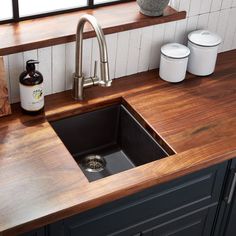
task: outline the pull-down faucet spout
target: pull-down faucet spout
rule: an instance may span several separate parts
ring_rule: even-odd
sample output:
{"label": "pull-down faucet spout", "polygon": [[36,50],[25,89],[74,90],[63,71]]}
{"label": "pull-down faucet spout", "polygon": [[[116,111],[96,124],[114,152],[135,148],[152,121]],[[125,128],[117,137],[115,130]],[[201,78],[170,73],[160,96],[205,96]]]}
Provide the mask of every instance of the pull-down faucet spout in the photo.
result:
{"label": "pull-down faucet spout", "polygon": [[[105,87],[111,86],[112,81],[109,76],[109,72],[108,57],[106,41],[101,27],[98,23],[95,17],[91,15],[83,15],[80,19],[77,26],[76,39],[76,46],[75,65],[75,69],[73,85],[73,95],[74,99],[79,100],[83,100],[83,88],[94,85],[99,85]],[[82,71],[82,66],[83,44],[83,33],[85,22],[89,22],[95,31],[98,42],[100,55],[100,63],[101,79],[97,78],[96,71],[97,64],[95,63],[94,76],[89,78],[84,78]]]}

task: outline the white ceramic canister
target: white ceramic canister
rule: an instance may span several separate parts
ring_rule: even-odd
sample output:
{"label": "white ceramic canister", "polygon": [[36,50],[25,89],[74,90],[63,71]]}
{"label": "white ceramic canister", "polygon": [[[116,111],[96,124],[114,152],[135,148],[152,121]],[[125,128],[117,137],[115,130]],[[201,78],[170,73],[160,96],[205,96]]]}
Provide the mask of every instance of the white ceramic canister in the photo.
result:
{"label": "white ceramic canister", "polygon": [[189,59],[187,71],[195,75],[201,76],[205,76],[209,75],[213,73],[215,69],[216,62],[218,51],[219,46],[222,40],[221,39],[218,35],[206,30],[199,30],[191,32],[188,36],[188,46],[191,52]]}
{"label": "white ceramic canister", "polygon": [[190,50],[185,46],[181,44],[175,43],[170,43],[161,47],[161,54],[160,65],[159,76],[164,80],[169,82],[176,83],[181,81],[185,79],[188,60],[188,57],[190,53]]}

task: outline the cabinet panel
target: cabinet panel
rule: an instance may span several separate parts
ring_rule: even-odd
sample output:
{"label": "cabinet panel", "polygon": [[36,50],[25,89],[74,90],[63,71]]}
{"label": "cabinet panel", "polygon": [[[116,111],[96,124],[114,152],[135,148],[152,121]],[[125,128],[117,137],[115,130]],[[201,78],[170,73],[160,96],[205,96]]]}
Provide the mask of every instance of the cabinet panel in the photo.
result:
{"label": "cabinet panel", "polygon": [[[197,211],[199,209],[210,206],[215,207],[218,203],[218,201],[225,174],[227,163],[225,163],[211,167],[181,178],[175,180],[162,185],[157,186],[136,194],[102,206],[69,218],[61,222],[58,222],[49,226],[50,236],[62,236],[93,235],[96,231],[96,236],[113,235],[134,235],[137,233],[142,232],[142,229],[148,229],[153,227],[153,224],[164,224],[169,221],[191,212]],[[146,235],[150,235],[147,231]]]}
{"label": "cabinet panel", "polygon": [[40,228],[36,230],[23,234],[20,235],[23,236],[47,236],[46,227],[41,227],[43,228]]}
{"label": "cabinet panel", "polygon": [[230,170],[230,175],[228,180],[229,182],[229,189],[227,192],[227,196],[228,196],[225,200],[225,209],[223,218],[222,222],[222,226],[224,226],[220,228],[223,229],[221,233],[221,235],[228,236],[235,236],[236,234],[236,160],[235,158],[232,162]]}
{"label": "cabinet panel", "polygon": [[115,233],[109,234],[109,236],[128,236],[132,235],[137,236],[165,236],[169,235],[178,236],[208,236],[211,234],[213,222],[215,218],[216,208],[217,210],[217,205],[213,206],[207,206],[203,208],[190,212],[180,212],[171,218],[167,218],[163,219],[158,217],[152,220],[148,223],[147,222],[140,225],[128,228]]}
{"label": "cabinet panel", "polygon": [[234,193],[233,201],[231,207],[227,222],[225,233],[224,235],[227,236],[235,236],[236,234],[236,194]]}
{"label": "cabinet panel", "polygon": [[215,236],[235,236],[236,234],[236,160],[235,158],[232,162],[229,172],[229,177],[228,175],[225,191],[224,198],[222,202],[221,201],[221,206],[215,232]]}
{"label": "cabinet panel", "polygon": [[214,207],[208,207],[176,217],[176,218],[166,222],[162,224],[155,225],[154,227],[147,230],[146,230],[134,235],[141,236],[200,236],[202,235],[209,236],[211,232],[211,226],[214,219],[214,215],[216,210],[216,206]]}
{"label": "cabinet panel", "polygon": [[216,211],[216,206],[212,207],[211,207],[204,209],[198,210],[194,212],[188,213],[170,221],[165,223],[164,225],[160,225],[154,230],[153,235],[154,236],[205,236],[209,236],[211,232],[212,226],[214,220],[214,216]]}

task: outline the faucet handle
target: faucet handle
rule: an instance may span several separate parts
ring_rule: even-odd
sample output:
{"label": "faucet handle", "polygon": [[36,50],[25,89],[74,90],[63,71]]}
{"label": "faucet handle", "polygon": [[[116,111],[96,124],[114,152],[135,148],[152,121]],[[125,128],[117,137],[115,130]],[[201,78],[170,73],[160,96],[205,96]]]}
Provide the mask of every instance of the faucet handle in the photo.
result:
{"label": "faucet handle", "polygon": [[98,77],[97,76],[97,65],[98,61],[96,60],[95,59],[94,68],[94,78]]}

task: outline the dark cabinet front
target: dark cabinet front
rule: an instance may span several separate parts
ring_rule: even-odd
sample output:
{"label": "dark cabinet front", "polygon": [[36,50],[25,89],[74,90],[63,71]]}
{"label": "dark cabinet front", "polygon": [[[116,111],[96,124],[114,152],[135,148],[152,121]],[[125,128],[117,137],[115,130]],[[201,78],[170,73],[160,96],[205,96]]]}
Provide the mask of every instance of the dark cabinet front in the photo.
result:
{"label": "dark cabinet front", "polygon": [[225,187],[223,198],[220,209],[217,223],[215,233],[216,236],[235,236],[236,234],[236,159],[233,159],[230,168],[228,171],[228,175]]}
{"label": "dark cabinet front", "polygon": [[236,159],[231,161],[222,163],[177,179],[161,185],[155,186],[146,190],[85,212],[65,219],[24,235],[31,236],[166,236],[170,235],[175,236],[236,236],[236,194],[235,190],[236,182],[235,176],[236,164]]}
{"label": "dark cabinet front", "polygon": [[[180,215],[176,214],[175,217],[165,221],[153,221],[151,227],[151,223],[148,227],[143,225],[141,232],[138,228],[133,228],[132,230],[128,229],[126,231],[122,231],[117,233],[109,234],[115,236],[119,235],[120,236],[126,235],[139,236],[165,236],[169,235],[176,236],[191,236],[210,235],[211,233],[213,222],[215,215],[216,210],[216,206],[212,207],[207,207],[199,209],[195,211],[189,212],[184,213],[186,214]],[[132,232],[137,231],[135,234]]]}
{"label": "dark cabinet front", "polygon": [[158,235],[158,236],[165,235],[198,236],[202,235],[209,236],[211,233],[216,214],[227,166],[227,162],[208,168],[161,185],[156,186],[136,194],[113,202],[52,224],[48,226],[48,235],[53,236],[103,236],[107,235],[118,236],[130,236],[137,235],[141,236]]}

